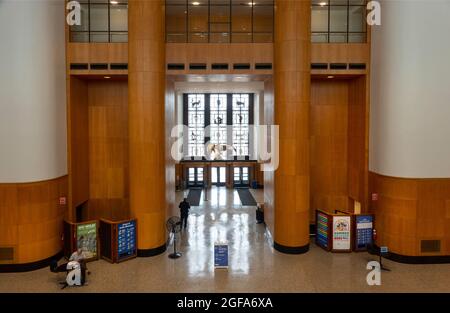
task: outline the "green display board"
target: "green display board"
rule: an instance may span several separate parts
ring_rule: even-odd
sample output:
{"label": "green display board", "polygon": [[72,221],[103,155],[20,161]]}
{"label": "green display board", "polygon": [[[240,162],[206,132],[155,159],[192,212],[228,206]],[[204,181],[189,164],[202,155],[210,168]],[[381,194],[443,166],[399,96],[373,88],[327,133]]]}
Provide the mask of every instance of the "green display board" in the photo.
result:
{"label": "green display board", "polygon": [[95,222],[90,223],[78,224],[76,229],[77,233],[77,248],[81,248],[85,254],[85,258],[88,259],[97,258],[97,223]]}

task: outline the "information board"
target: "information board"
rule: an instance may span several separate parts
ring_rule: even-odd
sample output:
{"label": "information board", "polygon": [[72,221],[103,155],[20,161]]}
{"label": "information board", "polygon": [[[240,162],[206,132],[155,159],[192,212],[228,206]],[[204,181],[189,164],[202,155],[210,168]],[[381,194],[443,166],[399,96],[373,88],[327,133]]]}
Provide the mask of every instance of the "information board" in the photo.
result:
{"label": "information board", "polygon": [[372,245],[373,222],[373,215],[356,215],[355,218],[356,227],[355,240],[355,250],[363,250],[367,248],[367,245]]}
{"label": "information board", "polygon": [[329,219],[328,215],[324,214],[325,213],[318,212],[317,215],[316,238],[317,244],[323,247],[328,249],[329,247],[329,237],[328,235],[329,229],[328,225]]}
{"label": "information board", "polygon": [[95,222],[79,224],[76,227],[77,240],[77,249],[81,248],[84,254],[86,259],[97,258],[97,223]]}
{"label": "information board", "polygon": [[118,260],[124,259],[135,255],[136,251],[136,222],[135,220],[129,221],[118,224],[117,229],[117,236]]}
{"label": "information board", "polygon": [[334,251],[342,251],[351,250],[351,216],[341,216],[333,216],[333,237],[332,235],[333,241],[332,246]]}
{"label": "information board", "polygon": [[214,247],[214,262],[215,268],[228,268],[228,244],[215,244]]}

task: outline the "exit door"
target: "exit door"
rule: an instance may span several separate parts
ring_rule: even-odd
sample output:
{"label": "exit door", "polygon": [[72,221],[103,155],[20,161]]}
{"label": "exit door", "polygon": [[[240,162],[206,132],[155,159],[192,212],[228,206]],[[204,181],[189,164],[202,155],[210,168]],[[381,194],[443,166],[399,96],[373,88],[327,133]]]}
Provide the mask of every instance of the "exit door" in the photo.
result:
{"label": "exit door", "polygon": [[204,185],[204,169],[201,167],[190,167],[192,168],[188,168],[188,187],[203,187]]}
{"label": "exit door", "polygon": [[212,167],[211,170],[211,181],[212,185],[221,186],[225,186],[226,182],[226,167]]}
{"label": "exit door", "polygon": [[249,186],[249,167],[234,167],[233,180],[233,185],[236,187],[244,187]]}

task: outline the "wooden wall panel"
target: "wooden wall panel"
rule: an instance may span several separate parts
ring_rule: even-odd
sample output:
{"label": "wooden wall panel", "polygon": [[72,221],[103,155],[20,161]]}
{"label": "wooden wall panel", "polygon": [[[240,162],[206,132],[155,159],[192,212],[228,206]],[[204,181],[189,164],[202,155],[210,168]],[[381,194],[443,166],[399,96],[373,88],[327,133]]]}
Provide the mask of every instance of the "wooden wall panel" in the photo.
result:
{"label": "wooden wall panel", "polygon": [[183,165],[180,163],[176,163],[175,166],[175,174],[176,184],[177,188],[182,188],[182,183],[184,180],[185,179],[183,171]]}
{"label": "wooden wall panel", "polygon": [[74,220],[76,207],[89,199],[89,156],[88,143],[89,139],[88,130],[89,125],[88,116],[88,82],[73,76],[69,76],[70,82],[70,88],[68,92],[68,161],[69,183],[69,207],[68,220]]}
{"label": "wooden wall panel", "polygon": [[260,186],[264,186],[264,173],[261,169],[261,163],[258,163],[255,167],[255,179],[257,182],[259,187]]}
{"label": "wooden wall panel", "polygon": [[[448,213],[448,204],[450,200],[450,179],[409,179],[384,176],[370,172],[370,193],[378,193],[378,201],[370,201],[370,211],[375,214],[375,225],[378,236],[377,244],[389,247],[390,251],[401,255],[412,256],[441,255],[450,255],[450,217]],[[434,253],[421,253],[421,240],[441,240],[441,251]]]}
{"label": "wooden wall panel", "polygon": [[348,126],[348,194],[350,198],[361,203],[361,212],[367,212],[368,208],[368,172],[369,138],[369,100],[368,95],[369,85],[369,81],[364,74],[349,81]]}
{"label": "wooden wall panel", "polygon": [[75,43],[67,42],[67,55],[68,73],[75,75],[125,75],[129,72],[126,70],[81,70],[71,70],[69,66],[72,63],[105,63],[109,64],[114,63],[128,63],[128,43]]}
{"label": "wooden wall panel", "polygon": [[347,80],[313,80],[311,86],[311,100],[310,123],[311,146],[310,151],[311,183],[311,200],[310,213],[309,218],[312,223],[315,219],[315,210],[319,209],[331,212],[337,209],[340,210],[348,211],[349,207],[348,198],[348,179],[347,175],[348,167],[348,135],[349,121],[348,117],[349,113],[349,84]]}
{"label": "wooden wall panel", "polygon": [[365,76],[357,76],[334,79],[313,78],[311,90],[311,150],[311,202],[310,219],[312,223],[315,218],[314,213],[317,208],[331,212],[337,209],[352,212],[354,208],[354,201],[361,202],[361,212],[367,212],[368,178],[368,103],[366,99],[366,81]]}
{"label": "wooden wall panel", "polygon": [[311,63],[365,63],[370,64],[370,43],[353,43],[349,44],[335,43],[337,44],[329,43],[311,43]]}
{"label": "wooden wall panel", "polygon": [[117,216],[123,219],[128,218],[129,207],[128,202],[129,195],[128,186],[128,90],[127,81],[90,80],[88,86],[88,121],[89,143],[87,149],[89,153],[89,203],[85,219],[107,218],[115,220]]}
{"label": "wooden wall panel", "polygon": [[[200,44],[178,43],[168,43],[166,46],[166,63],[183,63],[188,67],[188,63],[206,63],[208,66],[208,70],[202,70],[200,74],[242,73],[242,70],[232,70],[232,63],[249,63],[253,65],[255,63],[273,63],[273,43],[237,44]],[[225,63],[230,64],[230,69],[225,71],[211,70],[209,66],[213,63]],[[255,71],[252,66],[252,70],[245,70],[245,73],[252,74],[270,74],[273,70],[259,70]],[[170,71],[171,74],[199,73],[199,71],[189,71],[187,67],[185,71]]]}
{"label": "wooden wall panel", "polygon": [[67,205],[60,205],[59,200],[60,197],[67,197],[68,187],[66,176],[51,180],[29,183],[0,184],[0,247],[15,247],[15,253],[14,264],[27,263],[43,260],[55,255],[62,250],[62,243],[61,239],[63,220],[67,210]]}

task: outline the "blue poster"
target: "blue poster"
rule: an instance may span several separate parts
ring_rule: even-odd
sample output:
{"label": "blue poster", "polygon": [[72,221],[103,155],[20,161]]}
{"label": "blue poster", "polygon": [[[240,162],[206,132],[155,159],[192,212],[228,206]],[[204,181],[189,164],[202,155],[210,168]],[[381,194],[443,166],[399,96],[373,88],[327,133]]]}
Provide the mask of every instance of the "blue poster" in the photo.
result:
{"label": "blue poster", "polygon": [[227,268],[228,266],[228,245],[226,244],[218,244],[214,245],[214,264],[216,268]]}
{"label": "blue poster", "polygon": [[118,260],[129,257],[135,254],[136,250],[136,225],[135,221],[131,221],[118,224]]}
{"label": "blue poster", "polygon": [[369,215],[357,215],[356,218],[356,249],[365,249],[368,245],[372,244],[373,222],[373,216]]}

